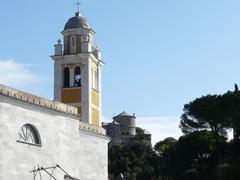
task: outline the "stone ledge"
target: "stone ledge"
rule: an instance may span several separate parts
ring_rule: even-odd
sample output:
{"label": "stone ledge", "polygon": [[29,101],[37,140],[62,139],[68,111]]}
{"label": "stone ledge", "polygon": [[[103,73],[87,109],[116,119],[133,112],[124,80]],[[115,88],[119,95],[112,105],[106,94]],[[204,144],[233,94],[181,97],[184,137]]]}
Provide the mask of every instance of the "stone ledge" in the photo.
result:
{"label": "stone ledge", "polygon": [[64,104],[60,102],[56,101],[49,100],[41,97],[35,96],[31,94],[14,89],[0,84],[0,94],[16,99],[33,104],[58,111],[69,114],[78,116],[78,109],[75,107]]}
{"label": "stone ledge", "polygon": [[105,135],[106,134],[106,130],[104,128],[92,125],[93,124],[88,124],[84,122],[81,122],[80,120],[79,127],[79,128],[85,130],[90,131],[101,134]]}
{"label": "stone ledge", "polygon": [[[31,94],[20,91],[6,86],[0,84],[0,95],[2,95],[15,99],[32,104],[36,105],[56,111],[68,114],[69,115],[79,116],[78,109],[75,107],[56,101],[49,100],[41,97],[35,96]],[[104,135],[106,134],[106,132],[104,128],[95,126],[91,124],[86,123],[81,121],[79,117],[79,128],[87,131],[96,133]]]}

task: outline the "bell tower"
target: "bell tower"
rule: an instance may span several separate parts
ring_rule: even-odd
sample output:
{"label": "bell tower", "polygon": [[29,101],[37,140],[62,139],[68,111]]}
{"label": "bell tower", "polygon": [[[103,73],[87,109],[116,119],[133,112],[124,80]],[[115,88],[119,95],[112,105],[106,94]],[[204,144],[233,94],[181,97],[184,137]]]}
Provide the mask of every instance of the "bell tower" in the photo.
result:
{"label": "bell tower", "polygon": [[93,46],[93,40],[95,33],[86,19],[80,15],[79,11],[75,13],[75,16],[71,17],[65,25],[63,32],[62,30],[63,40],[63,45],[59,39],[55,47],[55,53],[51,57],[54,61],[54,100],[58,101],[74,106],[78,108],[78,112],[81,117],[81,121],[97,126],[101,126],[101,113],[102,109],[101,104],[101,90],[102,68],[104,64],[101,58],[101,53],[99,49]]}

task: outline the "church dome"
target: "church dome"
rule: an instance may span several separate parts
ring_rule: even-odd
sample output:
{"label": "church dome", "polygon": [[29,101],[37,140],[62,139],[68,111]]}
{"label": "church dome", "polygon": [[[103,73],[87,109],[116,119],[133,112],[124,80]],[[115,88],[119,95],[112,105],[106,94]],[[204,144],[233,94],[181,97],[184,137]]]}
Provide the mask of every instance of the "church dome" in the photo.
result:
{"label": "church dome", "polygon": [[64,30],[70,29],[81,28],[89,29],[91,28],[90,24],[87,20],[87,19],[81,16],[79,12],[77,12],[74,17],[71,17],[65,25]]}

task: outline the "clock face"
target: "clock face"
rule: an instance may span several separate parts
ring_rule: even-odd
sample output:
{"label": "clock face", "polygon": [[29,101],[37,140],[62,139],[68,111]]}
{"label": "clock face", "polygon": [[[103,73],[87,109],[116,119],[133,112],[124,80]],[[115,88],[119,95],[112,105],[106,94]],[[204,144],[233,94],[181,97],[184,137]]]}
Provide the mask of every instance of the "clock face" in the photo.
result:
{"label": "clock face", "polygon": [[26,124],[23,126],[22,127],[19,132],[19,141],[21,141],[33,144],[39,144],[39,139],[35,130],[31,125],[27,124]]}

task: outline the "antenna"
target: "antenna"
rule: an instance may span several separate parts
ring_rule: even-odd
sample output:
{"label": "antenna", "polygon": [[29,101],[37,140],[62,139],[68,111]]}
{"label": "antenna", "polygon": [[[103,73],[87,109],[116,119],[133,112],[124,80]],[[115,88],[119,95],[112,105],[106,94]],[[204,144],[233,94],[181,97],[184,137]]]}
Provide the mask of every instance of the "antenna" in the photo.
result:
{"label": "antenna", "polygon": [[81,11],[80,10],[80,4],[81,4],[80,0],[77,0],[77,3],[75,3],[77,6],[77,12]]}

